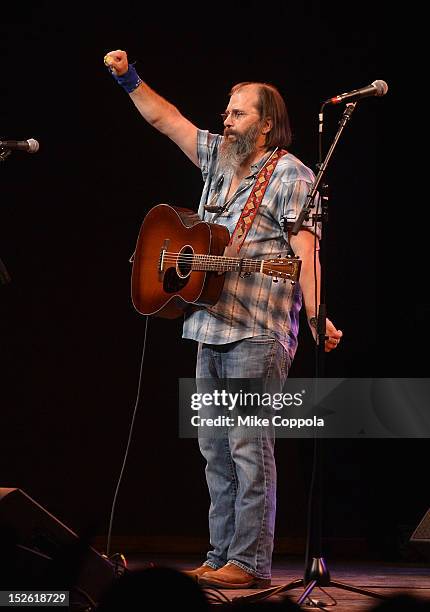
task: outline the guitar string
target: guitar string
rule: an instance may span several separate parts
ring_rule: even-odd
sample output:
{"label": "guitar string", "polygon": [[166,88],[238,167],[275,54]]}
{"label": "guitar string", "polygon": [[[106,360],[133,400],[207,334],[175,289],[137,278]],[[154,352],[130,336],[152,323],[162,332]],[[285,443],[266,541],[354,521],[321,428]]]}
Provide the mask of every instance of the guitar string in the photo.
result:
{"label": "guitar string", "polygon": [[195,269],[204,268],[206,265],[209,270],[213,269],[217,270],[217,269],[221,270],[230,268],[234,270],[240,267],[243,269],[258,271],[261,267],[261,262],[245,261],[240,264],[240,262],[225,262],[203,261],[203,260],[188,262],[181,262],[176,260],[175,260],[165,262],[174,264],[179,263],[186,263],[190,264],[192,268],[195,266],[194,270]]}
{"label": "guitar string", "polygon": [[227,266],[231,265],[236,266],[240,265],[245,266],[261,266],[262,261],[264,261],[266,265],[269,263],[277,265],[292,267],[295,263],[291,260],[283,261],[280,259],[275,261],[269,260],[255,260],[251,259],[229,258],[224,256],[204,255],[177,255],[170,254],[163,257],[163,261],[171,263],[175,263],[204,264],[223,265]]}
{"label": "guitar string", "polygon": [[[163,256],[163,260],[169,259],[172,260],[178,260],[185,261],[188,259],[205,259],[209,260],[230,261],[258,261],[261,263],[262,260],[248,259],[243,259],[236,257],[230,257],[218,255],[205,254],[207,255],[199,254],[189,254],[171,253],[167,253]],[[294,260],[291,258],[276,258],[276,263],[284,263],[286,259],[288,263],[292,263]],[[269,258],[269,259],[263,261],[275,261]]]}
{"label": "guitar string", "polygon": [[184,254],[176,256],[174,254],[170,254],[162,260],[167,263],[178,264],[184,263],[190,266],[191,270],[202,271],[235,271],[240,270],[249,272],[256,272],[261,271],[261,267],[262,261],[264,261],[263,272],[267,272],[267,265],[282,266],[283,270],[273,268],[273,271],[279,276],[286,276],[290,277],[292,273],[285,270],[286,267],[293,268],[293,276],[294,274],[294,263],[290,260],[285,263],[280,260],[272,261],[268,260],[257,260],[234,258],[228,258],[224,256],[204,255],[191,254],[187,255]]}
{"label": "guitar string", "polygon": [[262,260],[267,264],[269,263],[277,265],[292,267],[295,262],[289,259],[285,262],[285,259],[269,260],[242,259],[235,257],[230,257],[210,255],[186,254],[180,254],[168,253],[163,257],[163,261],[174,263],[184,263],[209,264],[225,266],[232,265],[236,266],[240,265],[245,266],[261,266]]}
{"label": "guitar string", "polygon": [[[176,259],[178,258],[182,259],[193,258],[210,258],[216,259],[214,258],[225,260],[239,260],[242,258],[236,257],[229,257],[221,255],[203,254],[190,254],[170,253],[166,253],[163,258],[172,258]],[[279,261],[283,261],[285,259],[291,260],[294,258],[279,258]],[[273,259],[275,258],[270,258]]]}
{"label": "guitar string", "polygon": [[292,262],[285,263],[280,261],[273,262],[265,260],[249,260],[245,259],[243,260],[231,258],[203,257],[186,258],[180,257],[165,257],[162,262],[170,263],[174,263],[194,264],[198,265],[202,264],[224,266],[252,266],[261,267],[262,261],[264,262],[263,265],[277,265],[283,267],[293,267]]}
{"label": "guitar string", "polygon": [[[163,253],[167,256],[171,256],[192,257],[218,257],[225,258],[229,259],[230,258],[223,255],[204,254],[192,253],[174,252],[166,251]],[[241,258],[235,257],[231,258],[234,259],[239,259]],[[291,256],[290,259],[294,259]],[[287,258],[286,256],[284,259]]]}

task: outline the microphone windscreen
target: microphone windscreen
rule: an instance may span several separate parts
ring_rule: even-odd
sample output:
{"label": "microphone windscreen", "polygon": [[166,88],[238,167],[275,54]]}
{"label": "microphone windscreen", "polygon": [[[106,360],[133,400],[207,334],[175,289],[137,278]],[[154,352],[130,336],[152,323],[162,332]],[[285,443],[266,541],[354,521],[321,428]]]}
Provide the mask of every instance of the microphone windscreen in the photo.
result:
{"label": "microphone windscreen", "polygon": [[39,149],[39,144],[37,140],[33,139],[28,139],[27,142],[29,146],[28,152],[29,151],[30,153],[34,153],[38,151]]}
{"label": "microphone windscreen", "polygon": [[377,93],[376,94],[377,96],[381,96],[386,94],[388,90],[388,86],[386,82],[382,80],[377,80],[372,83],[372,84],[376,89]]}

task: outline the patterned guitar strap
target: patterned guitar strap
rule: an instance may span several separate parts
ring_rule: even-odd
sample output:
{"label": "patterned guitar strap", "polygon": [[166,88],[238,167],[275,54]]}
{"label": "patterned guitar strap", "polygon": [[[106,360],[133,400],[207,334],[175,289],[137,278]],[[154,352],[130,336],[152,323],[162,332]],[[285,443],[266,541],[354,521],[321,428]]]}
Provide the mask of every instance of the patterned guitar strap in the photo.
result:
{"label": "patterned guitar strap", "polygon": [[243,244],[255,218],[269,182],[272,175],[280,158],[289,152],[283,149],[276,150],[269,158],[259,172],[252,190],[244,207],[229,242],[228,248],[232,247],[238,254]]}

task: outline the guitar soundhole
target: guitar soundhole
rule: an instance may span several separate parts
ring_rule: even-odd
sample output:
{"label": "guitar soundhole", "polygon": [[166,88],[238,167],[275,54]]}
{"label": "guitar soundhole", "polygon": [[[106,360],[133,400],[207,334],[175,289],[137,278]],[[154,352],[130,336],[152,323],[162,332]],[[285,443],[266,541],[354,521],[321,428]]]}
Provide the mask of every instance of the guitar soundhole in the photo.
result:
{"label": "guitar soundhole", "polygon": [[176,260],[176,267],[167,268],[163,277],[163,288],[166,293],[174,293],[179,292],[187,285],[192,267],[192,259],[194,252],[191,246],[187,245],[181,249]]}
{"label": "guitar soundhole", "polygon": [[178,255],[176,269],[177,269],[177,273],[180,278],[186,278],[190,275],[191,269],[192,257],[194,253],[192,247],[188,245],[182,248]]}
{"label": "guitar soundhole", "polygon": [[166,270],[166,271],[163,277],[163,288],[166,293],[175,293],[180,291],[188,282],[188,278],[181,278],[178,276],[175,268],[170,268]]}

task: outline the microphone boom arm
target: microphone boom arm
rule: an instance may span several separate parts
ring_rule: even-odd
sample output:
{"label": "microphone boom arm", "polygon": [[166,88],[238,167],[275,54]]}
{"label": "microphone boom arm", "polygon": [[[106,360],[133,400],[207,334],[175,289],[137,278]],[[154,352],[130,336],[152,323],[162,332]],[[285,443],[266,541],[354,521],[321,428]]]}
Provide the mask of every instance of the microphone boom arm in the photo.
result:
{"label": "microphone boom arm", "polygon": [[300,230],[305,219],[309,219],[310,211],[315,206],[314,201],[320,184],[332,155],[343,130],[350,118],[356,106],[357,102],[347,104],[339,123],[339,127],[334,139],[326,156],[320,167],[312,186],[307,196],[307,200],[293,226],[291,233],[293,235],[297,235]]}

